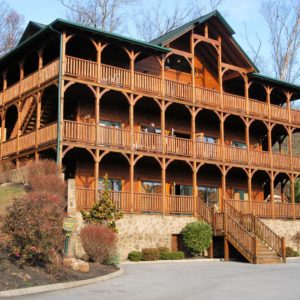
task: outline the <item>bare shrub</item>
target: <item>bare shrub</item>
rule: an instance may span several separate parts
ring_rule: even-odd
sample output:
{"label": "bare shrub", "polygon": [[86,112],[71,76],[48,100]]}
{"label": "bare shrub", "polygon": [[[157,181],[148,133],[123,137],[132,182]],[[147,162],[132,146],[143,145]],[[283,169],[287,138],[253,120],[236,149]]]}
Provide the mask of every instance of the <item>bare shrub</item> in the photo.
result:
{"label": "bare shrub", "polygon": [[92,261],[101,263],[108,259],[114,252],[115,254],[117,239],[117,234],[111,229],[101,225],[97,225],[89,224],[82,229],[80,233],[82,244],[85,251]]}

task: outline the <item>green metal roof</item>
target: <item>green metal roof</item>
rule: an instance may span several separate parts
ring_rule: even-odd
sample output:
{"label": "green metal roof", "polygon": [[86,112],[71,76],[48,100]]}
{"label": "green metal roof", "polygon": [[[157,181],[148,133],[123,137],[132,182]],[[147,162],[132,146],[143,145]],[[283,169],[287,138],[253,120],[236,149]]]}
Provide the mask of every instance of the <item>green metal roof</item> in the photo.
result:
{"label": "green metal roof", "polygon": [[264,75],[260,73],[252,73],[248,74],[249,78],[252,78],[264,81],[265,82],[270,82],[270,83],[278,85],[283,86],[292,90],[296,91],[300,93],[300,86],[295,84],[291,83],[281,80],[268,76]]}
{"label": "green metal roof", "polygon": [[35,31],[35,33],[41,30],[46,27],[46,26],[47,25],[36,22],[30,21],[24,31],[18,43],[18,45],[24,41],[30,36],[32,35],[31,31]]}
{"label": "green metal roof", "polygon": [[187,32],[196,26],[196,25],[204,23],[204,22],[213,17],[217,17],[225,27],[231,35],[235,34],[234,30],[231,27],[218,10],[216,10],[212,11],[212,12],[195,19],[161,36],[149,42],[153,44],[164,45],[183,34]]}

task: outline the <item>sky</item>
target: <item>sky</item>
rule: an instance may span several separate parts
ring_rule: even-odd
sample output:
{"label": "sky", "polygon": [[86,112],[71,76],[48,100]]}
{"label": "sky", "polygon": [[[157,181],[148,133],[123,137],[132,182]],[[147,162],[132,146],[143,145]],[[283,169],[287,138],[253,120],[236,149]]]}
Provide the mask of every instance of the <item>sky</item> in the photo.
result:
{"label": "sky", "polygon": [[[222,5],[219,9],[233,29],[236,33],[234,36],[247,53],[248,47],[244,37],[245,33],[245,25],[246,23],[250,38],[254,44],[257,42],[255,35],[257,31],[263,42],[261,52],[262,55],[267,57],[268,53],[268,47],[267,42],[268,38],[268,34],[265,22],[260,13],[261,0],[222,0],[224,1]],[[30,20],[46,24],[51,22],[57,18],[65,18],[65,8],[56,0],[6,0],[11,6],[24,15],[26,25]],[[166,7],[173,4],[171,3],[175,0],[161,0]],[[146,4],[148,0],[140,0]],[[126,35],[130,35],[129,31]],[[180,0],[183,1],[190,1],[188,0]],[[203,0],[204,2],[209,0]]]}

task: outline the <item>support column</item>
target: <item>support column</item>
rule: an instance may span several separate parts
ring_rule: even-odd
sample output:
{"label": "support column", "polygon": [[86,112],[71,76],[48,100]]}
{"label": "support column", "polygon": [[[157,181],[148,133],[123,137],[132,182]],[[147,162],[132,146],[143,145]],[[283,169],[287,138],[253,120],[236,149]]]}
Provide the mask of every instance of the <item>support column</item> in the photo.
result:
{"label": "support column", "polygon": [[194,216],[196,216],[198,215],[197,206],[198,191],[197,178],[197,165],[196,161],[193,161],[193,176],[192,180],[193,188],[194,206]]}
{"label": "support column", "polygon": [[220,206],[220,210],[223,211],[224,203],[224,202],[226,198],[226,168],[223,164],[222,169],[222,194]]}
{"label": "support column", "polygon": [[36,120],[36,124],[35,131],[36,129],[35,138],[35,148],[38,148],[38,130],[40,129],[41,113],[41,94],[42,93],[38,92],[36,100],[37,101],[37,105]]}
{"label": "support column", "polygon": [[133,213],[134,211],[134,154],[130,154],[130,195],[131,203],[130,212]]}
{"label": "support column", "polygon": [[253,211],[252,198],[252,170],[250,169],[248,169],[248,198],[250,206],[250,213],[254,212]]}
{"label": "support column", "polygon": [[220,96],[221,108],[222,110],[224,106],[223,99],[223,82],[222,65],[222,41],[221,36],[218,36],[219,45],[218,48],[218,78],[220,89]]}
{"label": "support column", "polygon": [[19,100],[18,105],[18,112],[17,127],[17,136],[16,151],[17,155],[19,152],[19,145],[20,129],[20,124],[21,108],[21,103]]}
{"label": "support column", "polygon": [[292,130],[290,126],[288,129],[288,141],[289,147],[288,145],[289,150],[290,160],[290,167],[293,171],[293,150],[292,143],[293,145],[292,140]]}
{"label": "support column", "polygon": [[4,137],[5,127],[5,122],[4,113],[2,113],[1,118],[1,124],[0,124],[1,126],[0,131],[1,129],[0,148],[0,159],[1,161],[3,154],[2,156],[2,152],[3,142],[5,141]]}
{"label": "support column", "polygon": [[292,175],[291,184],[291,198],[292,210],[293,218],[295,221],[296,217],[295,202],[295,177],[296,176]]}
{"label": "support column", "polygon": [[131,147],[133,150],[134,142],[134,98],[132,93],[130,96],[129,117],[130,131],[130,137]]}
{"label": "support column", "polygon": [[191,64],[192,78],[192,102],[194,103],[196,102],[195,93],[195,52],[194,39],[193,34],[194,36],[194,31],[192,28],[191,35],[190,46],[192,54]]}
{"label": "support column", "polygon": [[225,157],[225,142],[224,125],[224,115],[222,112],[220,115],[220,135],[222,150],[222,161],[224,161]]}
{"label": "support column", "polygon": [[224,238],[224,261],[229,261],[229,248],[228,241],[225,235]]}
{"label": "support column", "polygon": [[275,172],[271,171],[270,178],[270,193],[271,209],[271,214],[273,219],[275,218],[275,214],[274,199],[274,173]]}
{"label": "support column", "polygon": [[248,117],[246,121],[245,132],[245,136],[247,151],[247,161],[249,165],[250,163],[250,136],[249,129],[250,131],[249,127],[250,128],[249,122],[249,118]]}
{"label": "support column", "polygon": [[272,135],[271,126],[272,125],[268,124],[268,149],[270,157],[270,163],[271,167],[273,166],[273,162],[272,149]]}
{"label": "support column", "polygon": [[196,132],[195,115],[195,107],[192,108],[191,117],[191,129],[192,145],[193,156],[195,159],[196,155]]}
{"label": "support column", "polygon": [[38,87],[40,87],[41,77],[40,75],[41,71],[42,67],[43,69],[43,50],[39,50],[41,51],[38,51]]}
{"label": "support column", "polygon": [[267,87],[266,90],[266,95],[268,107],[268,118],[271,119],[271,101],[270,97],[272,89],[269,87]]}
{"label": "support column", "polygon": [[98,144],[99,129],[100,117],[100,87],[96,87],[95,107],[95,143]]}
{"label": "support column", "polygon": [[166,143],[165,138],[165,102],[163,99],[161,102],[161,141],[162,145],[161,146],[163,155],[165,152]]}
{"label": "support column", "polygon": [[166,214],[170,212],[169,211],[167,207],[166,190],[166,159],[164,158],[162,158],[161,179],[161,183],[162,195],[163,213],[164,216]]}
{"label": "support column", "polygon": [[95,151],[94,172],[94,182],[95,196],[95,200],[97,200],[98,196],[98,188],[99,172],[99,166],[100,160],[99,155],[99,151],[97,148]]}
{"label": "support column", "polygon": [[246,74],[244,74],[244,87],[245,91],[246,105],[246,113],[249,114],[249,87],[248,78]]}
{"label": "support column", "polygon": [[97,82],[100,83],[101,81],[101,59],[102,47],[101,42],[98,42],[97,45],[96,50],[97,48]]}
{"label": "support column", "polygon": [[131,78],[131,89],[134,90],[134,64],[135,58],[134,51],[131,51],[130,56],[130,62]]}

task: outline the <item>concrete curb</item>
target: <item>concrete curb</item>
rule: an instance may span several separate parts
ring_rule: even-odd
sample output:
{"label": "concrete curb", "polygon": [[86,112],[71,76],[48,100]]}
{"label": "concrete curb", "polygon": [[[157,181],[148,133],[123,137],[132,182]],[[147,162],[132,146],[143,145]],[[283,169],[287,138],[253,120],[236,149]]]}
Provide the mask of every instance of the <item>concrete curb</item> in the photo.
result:
{"label": "concrete curb", "polygon": [[19,296],[26,295],[34,294],[59,290],[77,287],[91,284],[95,283],[100,282],[114,278],[124,274],[124,271],[121,267],[118,271],[102,276],[94,278],[84,280],[76,281],[46,285],[24,288],[17,289],[4,291],[0,291],[0,298],[5,297]]}
{"label": "concrete curb", "polygon": [[299,260],[300,262],[300,256],[298,257],[287,257],[286,260],[288,261]]}
{"label": "concrete curb", "polygon": [[120,263],[120,265],[135,265],[152,264],[156,264],[175,263],[210,263],[221,262],[225,260],[223,259],[184,259],[180,260],[164,260],[150,261],[146,261],[134,262],[127,260]]}

